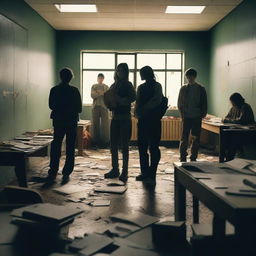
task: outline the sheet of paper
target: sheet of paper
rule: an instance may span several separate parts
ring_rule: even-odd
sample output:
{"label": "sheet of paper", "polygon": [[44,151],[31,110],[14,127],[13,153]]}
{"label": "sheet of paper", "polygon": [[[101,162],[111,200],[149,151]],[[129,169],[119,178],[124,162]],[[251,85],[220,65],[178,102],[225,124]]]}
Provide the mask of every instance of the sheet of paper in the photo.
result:
{"label": "sheet of paper", "polygon": [[57,192],[58,193],[66,195],[75,193],[85,191],[89,189],[86,187],[81,186],[77,185],[73,185],[67,184],[65,185],[60,187],[54,188],[53,187],[53,191]]}
{"label": "sheet of paper", "polygon": [[125,183],[119,180],[113,180],[109,182],[106,184],[109,186],[125,186]]}
{"label": "sheet of paper", "polygon": [[230,161],[226,162],[226,164],[233,168],[238,169],[243,169],[249,166],[250,165],[252,164],[250,163],[244,159],[238,158],[236,158]]}
{"label": "sheet of paper", "polygon": [[127,187],[125,186],[112,186],[102,185],[104,186],[96,187],[95,187],[94,191],[96,192],[107,193],[122,194],[127,190]]}
{"label": "sheet of paper", "polygon": [[91,169],[95,169],[106,170],[107,168],[107,166],[103,165],[95,165],[90,167]]}
{"label": "sheet of paper", "polygon": [[118,213],[110,216],[111,220],[116,221],[122,221],[127,223],[131,223],[136,225],[140,227],[145,227],[150,225],[159,221],[160,220],[156,217],[151,216],[141,213],[135,212],[137,213],[126,214],[128,213]]}
{"label": "sheet of paper", "polygon": [[107,236],[96,234],[93,233],[86,236],[82,239],[77,239],[72,242],[70,246],[69,246],[71,250],[75,251],[79,251],[79,255],[89,256],[94,254],[111,244],[113,243],[113,240]]}
{"label": "sheet of paper", "polygon": [[174,172],[174,168],[172,167],[168,167],[170,168],[165,169],[165,173],[168,174],[173,174]]}
{"label": "sheet of paper", "polygon": [[73,207],[62,206],[60,205],[56,205],[48,203],[38,203],[40,204],[36,204],[20,208],[13,211],[12,211],[11,215],[14,216],[20,217],[20,213],[22,215],[21,217],[41,222],[46,222],[50,221],[55,223],[59,223],[65,221],[66,219],[73,218],[83,212],[83,210],[80,210]]}
{"label": "sheet of paper", "polygon": [[110,158],[110,156],[103,156],[93,155],[89,155],[89,158],[97,159],[101,160],[105,160]]}
{"label": "sheet of paper", "polygon": [[96,176],[96,177],[100,176],[100,173],[96,172],[91,172],[93,173],[85,173],[84,176]]}
{"label": "sheet of paper", "polygon": [[119,237],[115,238],[114,239],[114,244],[118,245],[119,246],[125,246],[133,248],[148,250],[152,250],[154,248],[151,246],[141,245],[127,239],[121,238],[117,238]]}
{"label": "sheet of paper", "polygon": [[109,200],[95,200],[91,203],[89,204],[92,206],[97,207],[101,207],[110,206],[111,201]]}

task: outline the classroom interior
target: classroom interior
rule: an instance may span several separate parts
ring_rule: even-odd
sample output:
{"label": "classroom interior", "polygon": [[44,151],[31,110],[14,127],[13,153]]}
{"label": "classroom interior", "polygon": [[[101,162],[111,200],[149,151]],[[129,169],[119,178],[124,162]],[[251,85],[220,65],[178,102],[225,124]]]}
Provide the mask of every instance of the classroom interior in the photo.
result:
{"label": "classroom interior", "polygon": [[[256,33],[256,0],[195,0],[192,5],[190,0],[90,0],[86,1],[18,0],[0,0],[0,142],[7,145],[15,137],[34,134],[42,144],[33,144],[41,148],[38,157],[28,157],[21,146],[14,156],[6,154],[5,149],[0,148],[0,231],[0,255],[16,256],[107,255],[121,256],[194,255],[236,255],[240,249],[248,248],[248,256],[254,241],[256,206],[255,191],[256,128],[240,127],[237,136],[246,136],[243,158],[229,166],[237,174],[225,171],[223,183],[216,172],[216,168],[223,168],[222,141],[228,131],[227,127],[222,127],[218,124],[227,114],[231,106],[229,96],[236,92],[240,93],[256,114]],[[162,85],[163,93],[169,100],[169,107],[162,120],[161,157],[157,171],[156,185],[152,190],[134,179],[140,173],[136,118],[132,118],[132,133],[130,145],[129,178],[126,186],[119,186],[118,181],[110,186],[104,179],[104,174],[111,169],[111,154],[109,147],[96,149],[90,139],[92,112],[91,85],[96,82],[98,73],[104,73],[106,85],[112,85],[116,65],[126,61],[130,67],[129,79],[136,88],[142,83],[139,74],[141,66],[150,65],[155,70],[156,78]],[[48,188],[42,187],[42,179],[47,176],[49,165],[49,146],[51,141],[52,129],[48,99],[51,88],[59,83],[59,71],[65,67],[71,68],[75,74],[71,84],[80,90],[83,105],[80,117],[74,170],[69,183],[62,186],[59,172],[55,186]],[[181,118],[177,106],[178,94],[181,86],[186,83],[184,72],[192,67],[198,71],[197,81],[206,89],[208,100],[208,120],[202,123],[201,142],[197,164],[202,164],[203,171],[182,168],[179,156],[179,142],[181,134]],[[18,207],[42,202],[76,210],[77,217],[65,226],[65,237],[49,228],[25,223],[11,224],[14,217],[10,213]],[[60,4],[73,4],[96,5],[96,12],[60,12]],[[166,6],[206,6],[201,13],[166,13]],[[238,187],[247,177],[251,183],[249,195],[228,195],[222,190]],[[23,174],[9,162],[22,158]],[[218,184],[218,192],[211,188],[212,184]],[[23,187],[22,180],[26,179],[27,191]],[[62,166],[66,158],[63,147]],[[243,246],[234,247],[242,242]],[[249,170],[245,169],[249,166],[254,166]]]}

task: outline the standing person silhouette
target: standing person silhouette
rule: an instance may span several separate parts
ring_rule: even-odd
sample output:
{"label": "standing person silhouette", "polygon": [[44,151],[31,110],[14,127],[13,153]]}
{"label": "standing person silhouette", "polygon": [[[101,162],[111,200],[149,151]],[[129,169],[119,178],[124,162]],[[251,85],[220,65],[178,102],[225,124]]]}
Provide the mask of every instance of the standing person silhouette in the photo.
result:
{"label": "standing person silhouette", "polygon": [[[117,66],[114,78],[115,82],[105,94],[104,99],[106,105],[112,112],[112,117],[110,131],[110,139],[112,159],[112,170],[105,174],[105,178],[115,178],[119,177],[120,181],[127,182],[128,176],[129,147],[129,143],[131,135],[131,103],[135,101],[136,97],[136,93],[134,88],[131,82],[129,82],[129,69],[127,63],[122,63]],[[121,144],[122,151],[123,157],[123,166],[121,176],[119,171],[118,150],[119,144]]]}
{"label": "standing person silhouette", "polygon": [[102,83],[104,82],[104,74],[100,73],[99,73],[97,77],[97,83],[92,86],[91,91],[91,96],[93,100],[92,117],[93,137],[93,141],[95,145],[96,146],[104,148],[109,144],[109,112],[104,102],[104,94],[109,88],[106,84]]}
{"label": "standing person silhouette", "polygon": [[178,108],[180,112],[182,119],[182,135],[180,143],[180,162],[186,162],[188,153],[187,152],[190,132],[191,132],[192,138],[191,154],[190,159],[192,161],[196,161],[198,153],[200,142],[201,127],[202,119],[206,116],[207,112],[207,96],[205,88],[201,85],[196,82],[197,74],[197,70],[190,68],[185,73],[186,78],[188,82],[186,85],[182,86],[179,93],[178,102]]}
{"label": "standing person silhouette", "polygon": [[[137,94],[135,110],[135,115],[138,119],[138,144],[140,159],[141,174],[135,178],[136,180],[145,182],[150,185],[155,185],[156,181],[156,175],[158,164],[160,160],[161,155],[160,151],[159,146],[161,135],[161,112],[160,105],[163,98],[162,87],[160,83],[156,82],[155,75],[153,69],[149,66],[144,66],[140,71],[141,79],[146,81],[138,87]],[[150,153],[150,158],[149,160],[148,148]]]}
{"label": "standing person silhouette", "polygon": [[52,110],[51,115],[51,119],[53,119],[54,135],[53,140],[51,144],[50,163],[50,168],[47,179],[47,183],[54,183],[57,173],[59,169],[59,163],[61,155],[61,147],[64,136],[66,135],[66,159],[64,167],[62,172],[63,176],[62,180],[62,184],[66,184],[69,180],[69,177],[72,172],[74,167],[75,153],[75,146],[77,123],[79,119],[79,115],[82,111],[82,105],[81,98],[79,90],[75,87],[69,84],[74,76],[72,70],[68,68],[65,68],[60,71],[60,77],[61,81],[60,84],[52,88],[50,92],[49,101],[49,108]]}

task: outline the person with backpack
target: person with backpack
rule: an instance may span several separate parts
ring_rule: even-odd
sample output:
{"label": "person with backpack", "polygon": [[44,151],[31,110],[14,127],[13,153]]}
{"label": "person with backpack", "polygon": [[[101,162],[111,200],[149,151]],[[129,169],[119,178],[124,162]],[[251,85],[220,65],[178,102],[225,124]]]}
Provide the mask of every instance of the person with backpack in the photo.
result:
{"label": "person with backpack", "polygon": [[[138,119],[138,144],[140,161],[141,173],[140,175],[136,177],[136,181],[143,181],[150,185],[156,185],[156,174],[159,162],[161,157],[161,153],[159,147],[161,136],[161,119],[165,112],[167,108],[166,98],[163,97],[162,88],[161,84],[156,81],[155,75],[153,69],[149,66],[144,66],[140,71],[140,75],[142,80],[146,81],[138,87],[137,94],[135,109],[135,115]],[[150,159],[148,158],[150,153]]]}
{"label": "person with backpack", "polygon": [[191,68],[184,72],[189,84],[182,86],[179,93],[178,102],[178,107],[182,120],[182,135],[180,143],[180,162],[186,162],[188,153],[187,153],[190,131],[192,136],[192,143],[190,161],[196,161],[198,154],[199,147],[200,141],[201,127],[202,119],[206,116],[207,112],[207,96],[205,88],[201,85],[196,82],[197,74],[197,70]]}
{"label": "person with backpack", "polygon": [[[110,89],[104,94],[104,100],[105,104],[112,113],[112,117],[110,129],[110,143],[112,159],[112,169],[107,173],[103,176],[107,179],[118,178],[125,183],[127,182],[128,178],[128,172],[129,150],[129,145],[131,134],[131,103],[135,101],[136,97],[136,92],[131,82],[129,82],[129,69],[127,63],[120,63],[116,69],[114,78],[115,82],[111,85]],[[119,145],[121,145],[123,158],[123,166],[121,176],[119,170],[118,151]]]}

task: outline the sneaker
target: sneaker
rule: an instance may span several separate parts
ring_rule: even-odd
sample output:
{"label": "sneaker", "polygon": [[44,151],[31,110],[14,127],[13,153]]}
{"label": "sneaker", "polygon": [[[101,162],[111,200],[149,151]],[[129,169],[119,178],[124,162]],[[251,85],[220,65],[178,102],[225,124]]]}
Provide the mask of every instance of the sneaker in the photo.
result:
{"label": "sneaker", "polygon": [[120,174],[119,169],[112,169],[112,170],[105,174],[104,173],[104,178],[109,179],[111,179],[118,178]]}
{"label": "sneaker", "polygon": [[70,180],[70,179],[69,175],[63,175],[62,182],[61,180],[61,185],[63,185],[67,184]]}
{"label": "sneaker", "polygon": [[56,176],[48,175],[45,180],[44,185],[43,183],[42,188],[46,189],[50,187],[56,183]]}
{"label": "sneaker", "polygon": [[136,181],[144,181],[147,177],[145,175],[141,174],[136,177]]}

